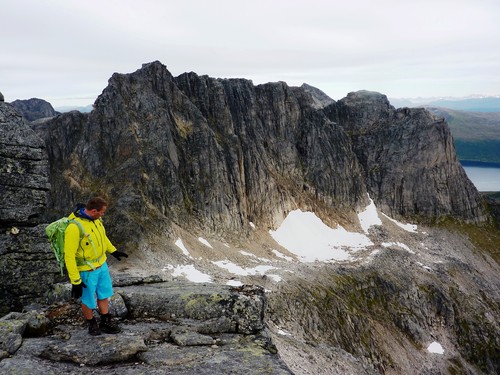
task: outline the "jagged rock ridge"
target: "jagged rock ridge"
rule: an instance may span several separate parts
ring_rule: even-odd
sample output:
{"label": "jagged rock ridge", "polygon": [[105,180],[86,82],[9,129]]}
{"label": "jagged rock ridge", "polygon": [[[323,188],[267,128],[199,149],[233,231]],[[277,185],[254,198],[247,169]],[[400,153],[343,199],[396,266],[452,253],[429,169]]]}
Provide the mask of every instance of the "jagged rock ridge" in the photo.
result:
{"label": "jagged rock ridge", "polygon": [[109,215],[119,220],[124,232],[140,238],[145,227],[152,230],[161,222],[167,228],[172,223],[194,225],[218,233],[240,233],[245,230],[249,221],[258,222],[264,227],[276,227],[290,209],[301,207],[345,220],[367,202],[366,191],[370,193],[378,206],[391,215],[433,219],[448,215],[464,220],[477,222],[485,220],[478,194],[459,166],[446,124],[420,109],[394,110],[381,95],[354,94],[321,110],[316,108],[310,90],[288,86],[283,82],[254,86],[250,81],[241,79],[218,79],[187,73],[174,78],[160,62],[154,62],[131,74],[114,74],[90,114],[64,114],[46,122],[44,131],[50,162],[53,191],[50,208],[62,213],[79,198],[88,196],[92,191],[101,191],[112,197],[115,210]]}

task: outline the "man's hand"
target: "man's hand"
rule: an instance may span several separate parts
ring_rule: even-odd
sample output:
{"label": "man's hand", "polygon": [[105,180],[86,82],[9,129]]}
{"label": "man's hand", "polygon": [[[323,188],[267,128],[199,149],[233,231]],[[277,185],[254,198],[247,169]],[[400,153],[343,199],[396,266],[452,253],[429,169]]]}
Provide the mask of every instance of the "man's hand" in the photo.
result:
{"label": "man's hand", "polygon": [[71,296],[76,299],[80,298],[82,295],[83,288],[86,288],[86,286],[82,281],[81,283],[76,285],[74,284],[72,284]]}
{"label": "man's hand", "polygon": [[122,256],[123,257],[128,258],[128,255],[125,253],[120,251],[116,251],[110,254],[113,256],[120,261],[121,261]]}

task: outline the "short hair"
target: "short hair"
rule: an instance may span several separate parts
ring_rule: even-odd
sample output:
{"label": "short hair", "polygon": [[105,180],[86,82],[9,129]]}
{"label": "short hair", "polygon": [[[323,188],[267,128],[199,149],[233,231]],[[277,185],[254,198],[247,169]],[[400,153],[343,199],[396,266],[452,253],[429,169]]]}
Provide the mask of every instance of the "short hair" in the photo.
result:
{"label": "short hair", "polygon": [[101,211],[103,207],[107,207],[108,205],[107,201],[104,198],[100,197],[92,197],[87,203],[85,208],[88,210],[92,210],[95,209],[99,211]]}

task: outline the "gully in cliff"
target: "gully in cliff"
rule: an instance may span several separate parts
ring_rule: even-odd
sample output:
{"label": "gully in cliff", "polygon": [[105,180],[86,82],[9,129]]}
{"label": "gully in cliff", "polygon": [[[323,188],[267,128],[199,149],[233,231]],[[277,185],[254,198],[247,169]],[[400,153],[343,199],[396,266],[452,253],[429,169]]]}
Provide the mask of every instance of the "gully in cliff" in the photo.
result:
{"label": "gully in cliff", "polygon": [[[119,260],[123,257],[129,257],[126,253],[117,250],[107,237],[101,217],[105,214],[108,204],[102,197],[96,197],[89,200],[86,205],[79,205],[69,217],[71,221],[64,234],[64,257],[67,270],[72,286],[72,297],[81,298],[83,314],[89,325],[89,334],[94,335],[100,335],[101,331],[107,333],[118,333],[122,330],[114,323],[109,312],[109,299],[113,294],[112,283],[106,259],[106,251]],[[93,310],[98,307],[101,319],[99,325],[93,315]]]}

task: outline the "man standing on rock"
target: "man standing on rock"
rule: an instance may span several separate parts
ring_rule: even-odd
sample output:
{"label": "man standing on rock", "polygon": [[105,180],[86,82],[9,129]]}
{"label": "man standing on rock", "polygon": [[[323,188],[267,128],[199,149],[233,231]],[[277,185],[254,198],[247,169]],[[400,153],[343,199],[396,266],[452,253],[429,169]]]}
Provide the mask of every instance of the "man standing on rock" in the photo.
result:
{"label": "man standing on rock", "polygon": [[[119,260],[123,257],[129,257],[126,253],[117,251],[106,235],[105,229],[101,217],[105,214],[108,204],[102,197],[96,197],[89,200],[86,205],[79,204],[69,218],[77,222],[69,224],[65,232],[64,251],[65,262],[72,287],[72,297],[81,298],[83,314],[89,325],[89,334],[94,335],[100,335],[101,331],[107,333],[118,333],[122,330],[113,322],[109,310],[109,299],[113,294],[112,283],[106,259],[106,251]],[[99,325],[92,312],[98,307],[100,315]]]}

